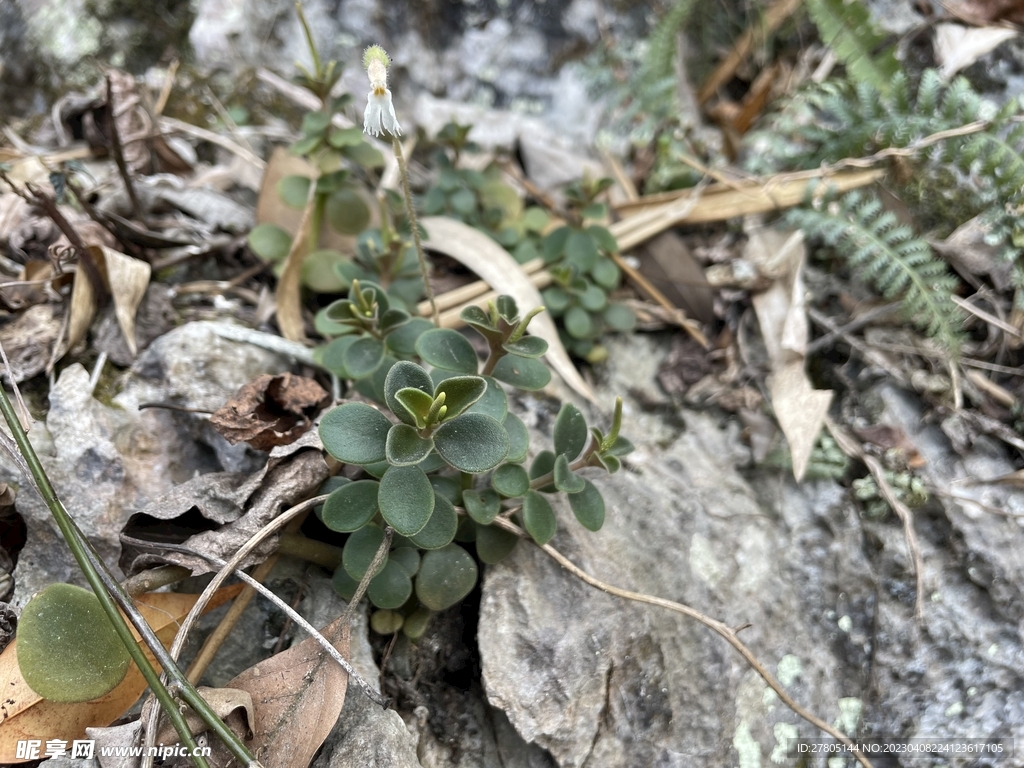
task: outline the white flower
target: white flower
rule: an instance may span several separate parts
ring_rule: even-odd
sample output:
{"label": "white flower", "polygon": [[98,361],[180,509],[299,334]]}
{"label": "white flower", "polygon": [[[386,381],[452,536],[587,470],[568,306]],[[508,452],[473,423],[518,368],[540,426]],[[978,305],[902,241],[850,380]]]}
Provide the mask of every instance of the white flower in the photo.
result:
{"label": "white flower", "polygon": [[364,114],[364,132],[374,136],[380,136],[384,131],[396,136],[401,134],[401,128],[397,120],[390,90],[377,88],[368,94],[368,101]]}
{"label": "white flower", "polygon": [[363,61],[371,86],[371,91],[368,95],[368,101],[364,114],[364,132],[379,137],[384,131],[396,136],[401,134],[392,100],[392,95],[387,86],[387,69],[391,61],[382,47],[374,45],[365,50]]}

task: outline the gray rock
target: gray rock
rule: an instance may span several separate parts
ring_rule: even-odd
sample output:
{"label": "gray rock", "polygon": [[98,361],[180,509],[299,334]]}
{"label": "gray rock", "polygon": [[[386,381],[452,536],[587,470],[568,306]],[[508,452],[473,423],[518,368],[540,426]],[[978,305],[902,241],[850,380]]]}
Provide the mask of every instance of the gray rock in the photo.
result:
{"label": "gray rock", "polygon": [[[160,409],[137,410],[140,403],[155,402],[214,410],[225,402],[247,381],[262,373],[288,370],[289,361],[252,345],[224,340],[200,322],[176,328],[153,343],[126,376],[122,391],[109,406],[92,397],[88,371],[76,364],[64,369],[52,390],[46,421],[35,425],[29,435],[60,499],[107,562],[116,564],[120,547],[117,536],[129,516],[197,472],[251,468],[264,458],[247,454],[243,446],[230,446],[198,415]],[[21,487],[16,506],[26,519],[29,537],[15,570],[16,590],[13,603],[20,606],[35,592],[53,581],[84,583],[80,572],[42,500],[24,484],[13,464],[0,456],[0,481],[15,482]]]}
{"label": "gray rock", "polygon": [[[554,545],[584,570],[616,586],[683,602],[733,626],[747,625],[740,636],[801,706],[853,734],[877,737],[979,738],[1024,736],[1024,655],[1020,621],[1022,528],[1020,521],[948,507],[918,514],[928,591],[923,626],[916,625],[913,606],[914,580],[898,520],[862,521],[843,488],[831,482],[795,484],[789,476],[741,476],[733,467],[740,455],[731,430],[707,414],[683,412],[674,424],[628,400],[625,431],[639,446],[619,475],[596,479],[609,504],[605,527],[596,534],[584,530],[563,506]],[[719,636],[678,614],[614,598],[582,584],[535,547],[520,545],[507,561],[485,571],[478,638],[486,693],[525,740],[548,749],[560,766],[688,765],[764,765],[784,756],[789,738],[822,736],[793,713]],[[887,403],[903,403],[905,429],[929,461],[929,471],[946,481],[971,473],[936,427],[922,427],[919,409],[905,407],[908,397],[882,394]],[[621,388],[656,350],[636,341],[637,351],[612,354],[609,378]],[[1007,468],[1007,461],[979,458],[973,471],[988,477]],[[1018,491],[1005,508],[1020,508]]]}

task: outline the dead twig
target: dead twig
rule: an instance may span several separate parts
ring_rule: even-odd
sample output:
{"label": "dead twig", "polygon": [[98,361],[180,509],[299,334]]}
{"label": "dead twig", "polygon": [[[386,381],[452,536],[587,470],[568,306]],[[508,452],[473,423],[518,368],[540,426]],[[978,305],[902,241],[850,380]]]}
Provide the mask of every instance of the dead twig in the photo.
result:
{"label": "dead twig", "polygon": [[108,128],[110,133],[111,147],[115,162],[127,192],[132,208],[134,218],[139,221],[143,221],[143,210],[136,191],[124,156],[122,143],[116,122],[116,109],[114,99],[114,93],[111,76],[107,74],[105,78],[106,85],[107,117]]}
{"label": "dead twig", "polygon": [[916,581],[915,600],[915,617],[919,623],[923,621],[923,610],[924,582],[921,552],[913,525],[913,513],[897,496],[885,476],[884,468],[875,457],[865,453],[857,442],[830,418],[826,416],[825,423],[840,449],[849,457],[863,462],[875,481],[882,496],[896,514],[903,525],[905,538],[911,559]]}

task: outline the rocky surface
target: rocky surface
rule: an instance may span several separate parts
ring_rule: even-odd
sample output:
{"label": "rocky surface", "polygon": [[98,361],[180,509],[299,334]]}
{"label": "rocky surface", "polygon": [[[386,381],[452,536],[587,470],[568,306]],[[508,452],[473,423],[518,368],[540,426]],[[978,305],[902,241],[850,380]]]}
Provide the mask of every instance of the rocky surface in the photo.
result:
{"label": "rocky surface", "polygon": [[[742,451],[727,428],[710,415],[683,411],[676,419],[637,410],[635,400],[625,427],[639,445],[623,473],[600,482],[610,509],[602,531],[585,532],[565,509],[553,544],[585,570],[617,586],[684,602],[734,626],[750,624],[740,635],[798,702],[825,719],[861,736],[967,738],[1024,736],[1020,620],[1022,522],[947,503],[926,508],[916,516],[928,587],[921,626],[914,619],[914,580],[898,520],[863,521],[841,487],[829,481],[796,485],[786,476],[743,476],[734,467]],[[679,765],[762,766],[784,754],[788,739],[821,735],[795,716],[725,642],[698,624],[662,610],[625,602],[582,585],[536,548],[520,546],[507,561],[486,571],[480,615],[479,642],[485,692],[525,739],[548,749],[560,766]],[[958,458],[937,426],[923,426],[911,397],[889,389],[882,396],[929,461],[929,473],[946,481],[983,473]],[[644,338],[611,348],[618,378],[657,363],[660,348]],[[1024,495],[1003,491],[1002,503],[1019,514]],[[989,458],[983,476],[992,477],[1008,465],[1005,458]]]}
{"label": "rocky surface", "polygon": [[[123,381],[123,389],[109,406],[93,398],[88,373],[81,365],[70,365],[60,375],[50,395],[46,421],[36,423],[30,437],[58,495],[108,563],[116,563],[120,549],[118,535],[129,516],[196,473],[251,467],[256,459],[246,454],[243,446],[230,446],[198,415],[157,408],[139,411],[138,405],[146,402],[215,410],[250,379],[261,373],[288,370],[290,361],[262,349],[221,339],[201,322],[180,327],[156,340],[142,355]],[[26,487],[7,458],[0,455],[0,481],[15,482],[24,488],[17,498],[17,508],[26,518],[29,536],[15,572],[16,584],[15,603],[20,605],[45,584],[55,581],[85,582],[42,501]]]}

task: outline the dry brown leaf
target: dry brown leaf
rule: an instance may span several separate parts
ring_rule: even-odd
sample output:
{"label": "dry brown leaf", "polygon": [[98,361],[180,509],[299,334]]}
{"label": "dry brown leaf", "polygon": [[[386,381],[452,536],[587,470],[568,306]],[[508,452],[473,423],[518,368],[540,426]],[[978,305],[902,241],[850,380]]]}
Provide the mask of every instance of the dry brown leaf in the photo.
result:
{"label": "dry brown leaf", "polygon": [[[536,307],[544,307],[541,295],[517,262],[507,251],[483,233],[459,221],[444,217],[426,217],[420,220],[428,235],[423,247],[437,251],[458,261],[470,269],[497,291],[513,296],[522,314]],[[551,366],[573,390],[592,402],[597,402],[593,391],[580,375],[562,344],[552,318],[545,311],[531,321],[530,332],[548,342],[549,348],[546,357]]]}
{"label": "dry brown leaf", "polygon": [[275,292],[277,322],[283,336],[287,339],[300,342],[306,340],[302,316],[301,285],[302,263],[310,251],[310,232],[316,201],[315,193],[316,183],[312,183],[297,233],[293,239]]}
{"label": "dry brown leaf", "polygon": [[89,250],[96,254],[101,251],[104,261],[108,286],[111,294],[117,320],[133,357],[137,352],[135,325],[136,314],[150,280],[151,267],[148,263],[128,256],[111,248],[91,246]]}
{"label": "dry brown leaf", "polygon": [[264,374],[243,386],[236,395],[210,417],[211,425],[233,445],[244,440],[258,450],[269,450],[275,446],[291,443],[312,426],[315,415],[330,403],[331,395],[312,379],[287,373],[278,375]]}
{"label": "dry brown leaf", "polygon": [[921,455],[914,444],[900,427],[883,424],[877,424],[864,427],[854,427],[853,431],[860,439],[875,446],[884,452],[891,451],[898,451],[902,456],[908,467],[912,469],[919,469],[927,464],[927,459]]}
{"label": "dry brown leaf", "polygon": [[[17,643],[16,639],[0,655],[0,688],[4,693],[0,711],[0,763],[25,762],[17,757],[17,741],[28,739],[61,739],[67,741],[84,738],[86,728],[108,725],[130,708],[147,687],[142,674],[134,664],[130,666],[124,680],[110,693],[93,701],[69,704],[44,700],[32,691],[21,676],[17,661]],[[136,602],[140,611],[162,642],[169,645],[177,631],[178,623],[195,603],[199,595],[172,593],[153,593],[137,597]],[[243,585],[234,585],[217,591],[206,610],[211,610],[237,595]]]}
{"label": "dry brown leaf", "polygon": [[72,349],[76,344],[84,338],[95,316],[97,309],[97,301],[92,284],[84,269],[80,268],[75,275],[70,304],[70,315],[68,327],[68,350]]}
{"label": "dry brown leaf", "polygon": [[673,232],[665,232],[649,241],[644,248],[649,258],[641,259],[640,272],[677,307],[683,309],[687,315],[705,323],[714,322],[713,291],[701,267],[693,257],[684,240]]}
{"label": "dry brown leaf", "polygon": [[[276,768],[306,768],[334,726],[344,704],[348,681],[348,674],[336,664],[313,638],[308,638],[299,644],[244,671],[228,683],[227,687],[244,690],[250,694],[255,708],[255,716],[252,725],[254,735],[251,747],[256,758],[264,765]],[[345,657],[349,656],[348,616],[341,616],[320,632]]]}
{"label": "dry brown leaf", "polygon": [[[45,370],[54,344],[59,343],[61,324],[61,311],[59,306],[50,304],[41,304],[24,309],[16,320],[0,327],[0,343],[7,354],[14,380],[19,383],[35,376]],[[8,372],[4,371],[1,375],[6,378]]]}

